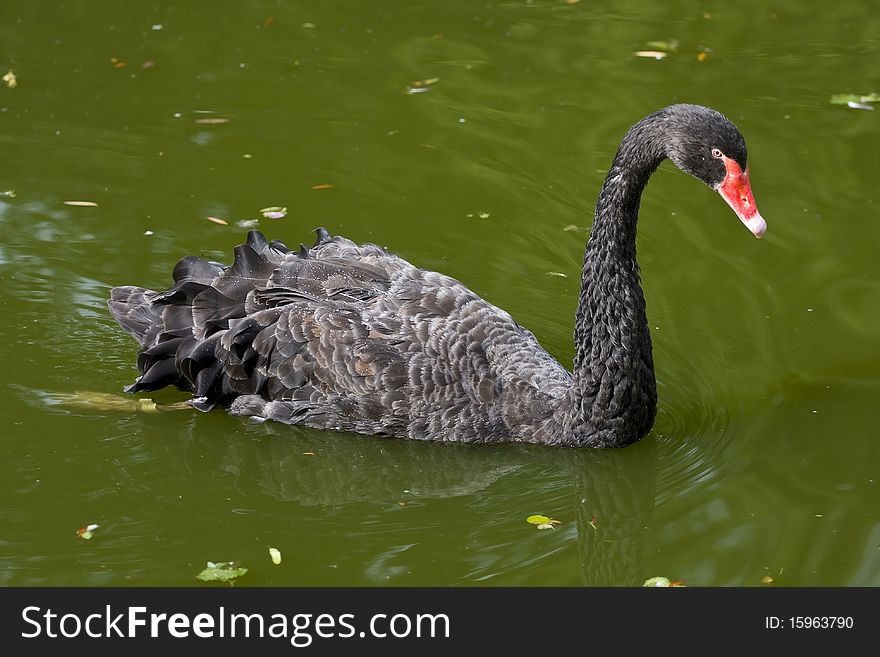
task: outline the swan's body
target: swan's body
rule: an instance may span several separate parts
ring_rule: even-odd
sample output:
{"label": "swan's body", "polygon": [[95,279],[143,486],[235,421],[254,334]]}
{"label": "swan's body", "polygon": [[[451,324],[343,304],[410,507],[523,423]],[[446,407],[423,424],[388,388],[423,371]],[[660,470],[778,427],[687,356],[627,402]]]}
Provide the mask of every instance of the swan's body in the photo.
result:
{"label": "swan's body", "polygon": [[[517,324],[507,312],[482,299],[455,279],[416,267],[374,244],[359,245],[320,229],[315,246],[294,251],[252,230],[246,244],[236,247],[234,264],[229,267],[188,256],[174,268],[174,286],[160,293],[129,285],[112,289],[109,307],[114,317],[141,345],[138,365],[141,375],[128,391],[152,390],[172,384],[193,392],[195,408],[227,407],[230,413],[312,427],[379,435],[456,442],[487,443],[510,441],[594,447],[627,445],[648,433],[656,412],[656,391],[649,333],[634,251],[639,197],[650,174],[665,156],[719,190],[758,237],[765,229],[748,187],[744,142],[735,127],[718,113],[698,106],[680,105],[663,109],[635,125],[622,143],[601,192],[585,260],[575,331],[576,357],[571,374],[540,346],[532,333]],[[713,160],[695,161],[697,149]]]}

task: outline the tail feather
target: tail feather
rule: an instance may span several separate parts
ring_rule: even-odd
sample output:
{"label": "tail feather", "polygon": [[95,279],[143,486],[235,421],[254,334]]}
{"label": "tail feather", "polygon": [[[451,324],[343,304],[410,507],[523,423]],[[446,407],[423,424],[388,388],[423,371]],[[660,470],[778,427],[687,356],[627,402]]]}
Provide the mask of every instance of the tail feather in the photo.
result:
{"label": "tail feather", "polygon": [[[282,241],[268,241],[258,230],[249,232],[246,243],[235,247],[233,264],[227,266],[190,255],[180,260],[174,268],[172,286],[160,292],[133,286],[113,287],[108,304],[111,315],[140,345],[137,363],[140,377],[125,390],[135,392],[173,385],[194,393],[193,407],[203,410],[230,403],[240,395],[275,398],[306,385],[314,366],[313,359],[303,357],[287,360],[307,342],[302,321],[276,326],[280,316],[297,308],[334,308],[349,318],[351,305],[367,304],[389,286],[388,272],[375,260],[388,254],[375,245],[360,246],[318,228],[314,247],[291,251]],[[276,331],[289,331],[294,343],[285,343],[278,349],[281,365],[270,367],[270,361],[277,346]],[[349,319],[340,319],[341,325],[332,324],[334,312],[326,313],[334,329],[348,327]],[[272,373],[280,367],[285,370],[283,383]],[[250,407],[242,405],[240,414],[253,414]],[[288,408],[285,421],[295,421]]]}
{"label": "tail feather", "polygon": [[150,341],[148,337],[156,337],[150,332],[156,329],[161,322],[161,308],[154,306],[153,301],[156,295],[154,291],[134,286],[120,286],[112,289],[108,306],[111,314],[124,330],[137,340],[142,347]]}

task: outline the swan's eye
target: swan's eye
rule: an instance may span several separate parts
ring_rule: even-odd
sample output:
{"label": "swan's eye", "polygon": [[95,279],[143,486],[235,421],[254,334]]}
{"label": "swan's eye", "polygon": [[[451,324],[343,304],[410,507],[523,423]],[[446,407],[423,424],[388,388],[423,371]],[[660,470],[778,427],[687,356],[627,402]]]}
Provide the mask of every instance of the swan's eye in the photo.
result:
{"label": "swan's eye", "polygon": [[711,153],[712,157],[717,158],[719,159],[723,157],[723,153],[718,149],[714,147],[711,151]]}

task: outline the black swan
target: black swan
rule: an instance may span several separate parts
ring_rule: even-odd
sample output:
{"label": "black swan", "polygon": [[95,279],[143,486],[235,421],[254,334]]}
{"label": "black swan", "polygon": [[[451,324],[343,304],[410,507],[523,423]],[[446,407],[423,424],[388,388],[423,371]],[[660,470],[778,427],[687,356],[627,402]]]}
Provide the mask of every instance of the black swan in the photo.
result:
{"label": "black swan", "polygon": [[657,398],[651,344],[636,255],[636,227],[641,194],[651,174],[665,158],[719,192],[753,234],[761,238],[766,228],[750,189],[745,141],[736,127],[719,112],[698,105],[678,104],[661,109],[632,126],[621,142],[600,193],[586,250],[574,334],[577,349],[571,374],[540,346],[534,335],[503,310],[487,302],[453,278],[418,268],[373,243],[360,245],[319,228],[315,245],[293,250],[254,231],[235,250],[231,267],[189,255],[173,268],[174,285],[161,293],[130,285],[112,288],[109,309],[116,321],[139,342],[138,377],[126,392],[153,390],[172,384],[193,394],[192,405],[203,412],[222,405],[232,414],[311,427],[394,437],[466,443],[524,442],[583,447],[620,447],[646,436],[655,420]]}

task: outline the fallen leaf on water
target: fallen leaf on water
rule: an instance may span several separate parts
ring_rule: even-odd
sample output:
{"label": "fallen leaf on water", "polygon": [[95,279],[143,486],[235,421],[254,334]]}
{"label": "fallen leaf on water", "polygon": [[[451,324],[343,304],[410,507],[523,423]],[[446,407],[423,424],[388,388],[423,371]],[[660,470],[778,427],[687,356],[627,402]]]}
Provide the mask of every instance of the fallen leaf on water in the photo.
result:
{"label": "fallen leaf on water", "polygon": [[126,63],[117,59],[116,57],[111,57],[111,63],[114,67],[119,68],[126,66]]}
{"label": "fallen leaf on water", "polygon": [[671,52],[677,51],[679,44],[678,40],[674,39],[668,40],[657,40],[646,42],[645,46],[652,50]]}
{"label": "fallen leaf on water", "polygon": [[428,79],[413,81],[406,87],[406,93],[411,94],[423,93],[429,91],[433,85],[439,81],[438,77],[428,78]]}
{"label": "fallen leaf on water", "polygon": [[13,198],[17,195],[16,194],[15,190],[9,189],[11,190],[6,190],[0,191],[0,197]]}
{"label": "fallen leaf on water", "polygon": [[248,568],[238,567],[237,562],[224,562],[216,563],[208,561],[206,568],[201,571],[196,577],[203,581],[232,581],[237,578],[242,576],[248,572]]}
{"label": "fallen leaf on water", "polygon": [[648,579],[643,583],[642,587],[686,587],[683,581],[671,581],[665,577],[653,577]]}
{"label": "fallen leaf on water", "polygon": [[648,579],[643,583],[642,587],[668,587],[670,584],[670,579],[663,577],[653,577]]}
{"label": "fallen leaf on water", "polygon": [[876,109],[870,103],[880,102],[880,94],[876,93],[871,93],[862,95],[847,93],[837,94],[831,96],[830,103],[837,105],[845,105],[853,109],[870,110]]}
{"label": "fallen leaf on water", "polygon": [[566,277],[567,279],[567,274],[560,272],[553,271],[549,271],[545,273],[547,274],[545,275],[560,277]]}
{"label": "fallen leaf on water", "polygon": [[659,51],[645,50],[643,51],[636,51],[634,54],[635,56],[645,58],[653,58],[657,60],[661,60],[667,56],[667,52]]}
{"label": "fallen leaf on water", "polygon": [[278,549],[273,547],[269,547],[269,551],[270,557],[274,565],[280,565],[282,558],[281,553]]}
{"label": "fallen leaf on water", "polygon": [[761,580],[763,584],[769,584],[773,582],[774,578],[768,575],[765,575]]}
{"label": "fallen leaf on water", "polygon": [[91,201],[82,201],[73,200],[69,201],[63,201],[64,205],[83,207],[98,207],[98,203]]}
{"label": "fallen leaf on water", "polygon": [[315,452],[309,451],[305,452],[303,452],[303,455],[309,455],[314,456],[315,454]]}
{"label": "fallen leaf on water", "polygon": [[7,73],[3,77],[2,79],[6,84],[8,88],[15,88],[17,85],[17,78],[12,69],[9,69]]}
{"label": "fallen leaf on water", "polygon": [[328,184],[324,183],[326,184],[317,184],[312,186],[311,189],[314,190],[332,189],[335,186],[332,184]]}
{"label": "fallen leaf on water", "polygon": [[703,62],[708,56],[708,52],[706,51],[702,51],[697,55],[697,59],[699,62]]}
{"label": "fallen leaf on water", "polygon": [[597,531],[597,517],[593,516],[589,522],[588,524],[592,527],[592,529]]}
{"label": "fallen leaf on water", "polygon": [[76,536],[85,540],[90,540],[93,535],[93,531],[97,529],[100,526],[97,524],[90,524],[84,526],[80,528],[76,531]]}
{"label": "fallen leaf on water", "polygon": [[286,216],[287,211],[287,207],[274,206],[270,206],[260,210],[262,216],[272,219],[280,219]]}
{"label": "fallen leaf on water", "polygon": [[216,217],[211,216],[207,216],[206,219],[214,223],[221,225],[228,225],[228,222],[226,220]]}
{"label": "fallen leaf on water", "polygon": [[529,524],[536,525],[537,529],[542,530],[551,529],[555,529],[554,525],[561,524],[561,522],[546,516],[539,514],[528,516],[526,520]]}
{"label": "fallen leaf on water", "polygon": [[228,123],[231,120],[227,118],[215,117],[207,117],[205,118],[200,118],[195,120],[194,123],[198,124],[207,125],[216,125]]}
{"label": "fallen leaf on water", "polygon": [[142,63],[141,68],[143,69],[147,69],[151,68],[155,66],[155,63],[151,60],[147,60]]}

